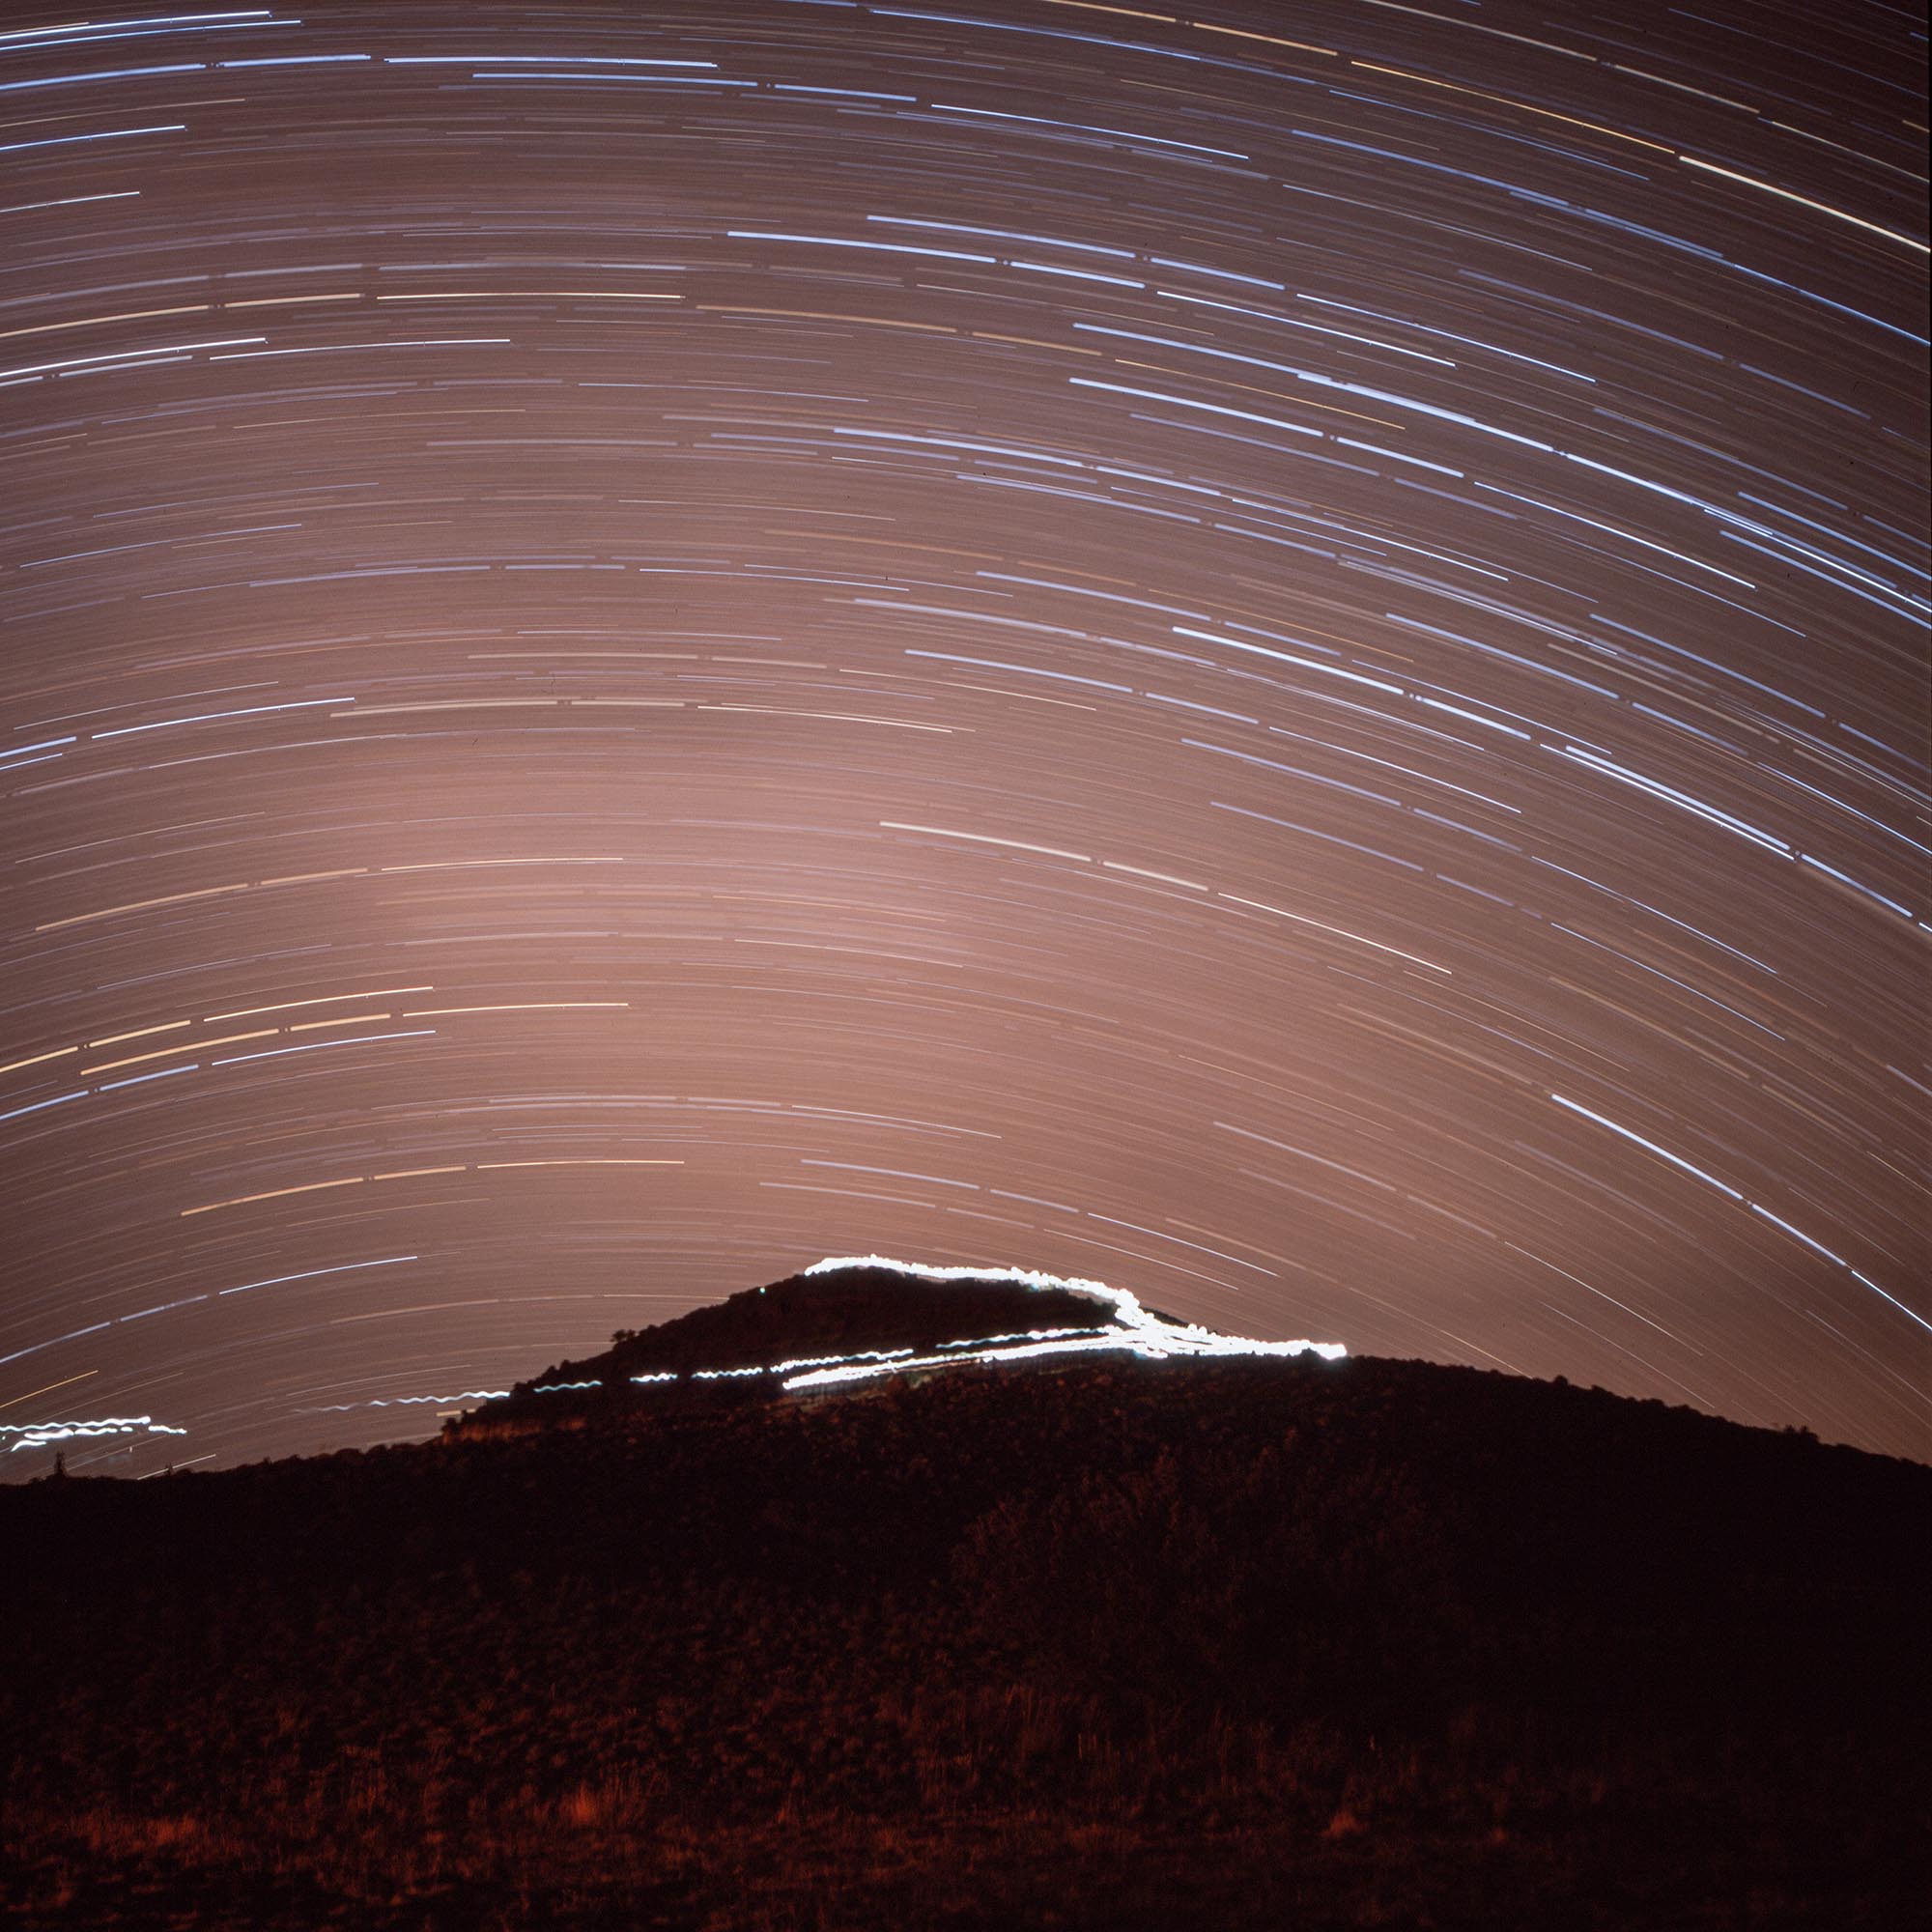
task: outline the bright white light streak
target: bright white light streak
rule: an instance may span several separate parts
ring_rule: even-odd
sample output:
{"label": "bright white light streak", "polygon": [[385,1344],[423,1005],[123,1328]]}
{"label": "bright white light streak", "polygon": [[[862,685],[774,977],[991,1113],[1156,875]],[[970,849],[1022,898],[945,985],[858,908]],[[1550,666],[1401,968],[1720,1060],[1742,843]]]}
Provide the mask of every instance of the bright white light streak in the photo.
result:
{"label": "bright white light streak", "polygon": [[1171,1356],[1293,1356],[1312,1352],[1331,1361],[1347,1355],[1344,1345],[1302,1340],[1276,1343],[1219,1334],[1195,1325],[1175,1323],[1145,1310],[1133,1293],[1092,1279],[1060,1277],[1038,1271],[1009,1267],[944,1266],[906,1263],[873,1255],[825,1259],[803,1271],[808,1275],[856,1268],[883,1269],[932,1282],[972,1281],[1010,1282],[1033,1289],[1070,1292],[1110,1305],[1115,1326],[1094,1335],[1065,1336],[1062,1331],[1038,1331],[1038,1338],[1011,1345],[969,1339],[951,1353],[905,1357],[890,1363],[855,1362],[788,1378],[782,1384],[787,1390],[827,1386],[911,1368],[949,1366],[961,1361],[994,1361],[1037,1358],[1043,1355],[1115,1349],[1155,1359]]}
{"label": "bright white light streak", "polygon": [[57,76],[44,79],[0,83],[0,93],[34,90],[104,80],[136,78],[206,71],[204,64],[197,62]]}
{"label": "bright white light streak", "polygon": [[1748,1202],[1747,1206],[1757,1214],[1827,1259],[1842,1266],[1848,1265],[1843,1259],[1814,1239],[1755,1202]]}
{"label": "bright white light streak", "polygon": [[158,1070],[110,1083],[103,1083],[98,1091],[103,1094],[141,1084],[176,1076],[198,1070],[198,1064],[192,1063],[186,1065]]}
{"label": "bright white light streak", "polygon": [[255,1281],[220,1290],[219,1295],[230,1295],[265,1287],[317,1278],[346,1272],[415,1262],[419,1257],[413,1254],[335,1265]]}
{"label": "bright white light streak", "polygon": [[1321,431],[1271,416],[1162,392],[1156,392],[1091,379],[1068,378],[1069,385],[1122,395],[1232,418],[1321,440]]}
{"label": "bright white light streak", "polygon": [[1932,246],[1912,237],[1867,220],[1827,204],[1722,167],[1680,152],[1676,157],[1687,165],[1754,188],[1859,227],[1902,244],[1922,255],[1932,253]]}
{"label": "bright white light streak", "polygon": [[265,715],[307,708],[355,703],[354,697],[327,697],[241,708],[207,714],[197,714],[166,719],[91,733],[91,740],[102,741],[177,725],[207,722],[224,722],[240,718]]}
{"label": "bright white light streak", "polygon": [[23,204],[11,205],[0,209],[0,214],[40,211],[51,208],[128,198],[139,198],[141,190],[123,190]]}
{"label": "bright white light streak", "polygon": [[[1347,1356],[1344,1345],[1307,1341],[1268,1342],[1221,1334],[1190,1324],[1176,1323],[1144,1309],[1132,1293],[1096,1281],[1009,1267],[944,1266],[904,1263],[874,1255],[826,1259],[803,1270],[806,1276],[853,1268],[883,1269],[933,1282],[1005,1281],[1037,1290],[1060,1290],[1101,1301],[1112,1311],[1112,1323],[1092,1327],[1060,1327],[940,1342],[934,1353],[918,1356],[910,1347],[688,1372],[690,1380],[706,1381],[778,1376],[786,1391],[829,1386],[908,1369],[943,1369],[968,1363],[1035,1359],[1046,1355],[1122,1350],[1156,1360],[1172,1356],[1294,1356],[1310,1352],[1331,1361]],[[632,1384],[655,1385],[687,1379],[679,1371],[664,1370],[630,1376]],[[532,1394],[601,1385],[594,1382],[543,1385]]]}
{"label": "bright white light streak", "polygon": [[1564,1108],[1584,1117],[1655,1154],[1738,1202],[1745,1202],[1742,1194],[1673,1153],[1629,1129],[1553,1092],[1549,1097]]}
{"label": "bright white light streak", "polygon": [[60,145],[71,145],[135,137],[173,131],[185,131],[185,124],[164,124],[156,126],[61,137],[48,137],[0,146],[0,154],[15,153]]}
{"label": "bright white light streak", "polygon": [[184,24],[198,26],[219,21],[252,22],[269,25],[271,9],[252,8],[244,10],[221,10],[190,14],[138,16],[102,22],[63,22],[55,25],[11,30],[0,34],[0,43],[21,41],[44,42],[50,36],[72,36],[125,32],[137,28]]}
{"label": "bright white light streak", "polygon": [[217,66],[222,69],[276,68],[364,62],[371,60],[372,56],[366,53],[343,53],[345,54],[252,58],[218,62]]}
{"label": "bright white light streak", "polygon": [[1783,857],[1792,857],[1789,846],[1718,809],[1644,776],[1615,765],[1612,761],[1572,746],[1552,747],[1560,755],[1677,807]]}
{"label": "bright white light streak", "polygon": [[211,361],[296,356],[331,353],[347,353],[415,347],[449,346],[504,346],[510,338],[428,338],[424,339],[394,339],[386,341],[344,344],[275,350],[257,350],[213,355]]}
{"label": "bright white light streak", "polygon": [[6,1114],[0,1114],[0,1122],[10,1122],[80,1097],[85,1097],[87,1090],[78,1090],[19,1108]]}
{"label": "bright white light streak", "polygon": [[1264,911],[1277,917],[1325,932],[1398,957],[1446,976],[1452,976],[1451,969],[1355,933],[1264,902],[1256,901],[1219,891],[1216,896],[1234,903]]}
{"label": "bright white light streak", "polygon": [[447,1404],[472,1400],[494,1400],[506,1398],[512,1392],[505,1390],[468,1390],[452,1395],[423,1395],[373,1400],[363,1405],[340,1405],[332,1406],[317,1412],[342,1412],[358,1406],[381,1407],[394,1406],[408,1406]]}
{"label": "bright white light streak", "polygon": [[1091,856],[1077,852],[961,831],[900,822],[879,821],[882,829],[898,830],[958,839],[1041,855],[1058,857],[1092,864]]}
{"label": "bright white light streak", "polygon": [[493,52],[481,54],[428,56],[384,56],[384,65],[447,65],[495,68],[520,64],[556,67],[577,64],[587,64],[600,67],[630,66],[716,70],[717,63],[709,60],[646,57],[507,55]]}
{"label": "bright white light streak", "polygon": [[145,349],[106,353],[34,365],[22,365],[0,371],[0,380],[37,375],[48,372],[80,367],[101,367],[117,361],[126,361],[133,358],[179,355],[205,349],[224,349],[240,345],[265,342],[267,337],[257,336],[214,339],[184,344],[163,345]]}
{"label": "bright white light streak", "polygon": [[403,1038],[435,1037],[435,1030],[415,1030],[318,1042],[217,1059],[211,1064],[215,1066],[226,1066],[267,1059]]}
{"label": "bright white light streak", "polygon": [[1847,1268],[1853,1277],[1896,1308],[1915,1323],[1932,1333],[1932,1321],[1928,1321],[1856,1268]]}
{"label": "bright white light streak", "polygon": [[10,1444],[10,1453],[42,1446],[58,1441],[140,1435],[185,1435],[186,1429],[156,1422],[148,1415],[130,1417],[110,1417],[18,1425],[0,1425],[0,1436],[13,1435],[18,1438]]}
{"label": "bright white light streak", "polygon": [[1290,653],[1188,627],[1176,625],[1171,627],[1173,634],[1260,655],[1305,668],[1318,671],[1397,695],[1404,695],[1401,686],[1356,672],[1326,665]]}

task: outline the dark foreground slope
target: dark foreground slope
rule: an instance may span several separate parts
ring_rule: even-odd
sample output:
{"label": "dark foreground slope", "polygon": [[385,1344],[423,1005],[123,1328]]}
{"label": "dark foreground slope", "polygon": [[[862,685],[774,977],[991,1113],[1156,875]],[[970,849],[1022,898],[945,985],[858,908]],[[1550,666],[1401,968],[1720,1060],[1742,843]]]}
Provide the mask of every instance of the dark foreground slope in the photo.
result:
{"label": "dark foreground slope", "polygon": [[0,1494],[10,1590],[0,1680],[5,1871],[0,1906],[23,1924],[822,1927],[1903,1926],[1924,1906],[1932,1471],[1601,1394],[1447,1368],[1362,1359],[1144,1363],[960,1370],[919,1384],[121,1484],[65,1478]]}

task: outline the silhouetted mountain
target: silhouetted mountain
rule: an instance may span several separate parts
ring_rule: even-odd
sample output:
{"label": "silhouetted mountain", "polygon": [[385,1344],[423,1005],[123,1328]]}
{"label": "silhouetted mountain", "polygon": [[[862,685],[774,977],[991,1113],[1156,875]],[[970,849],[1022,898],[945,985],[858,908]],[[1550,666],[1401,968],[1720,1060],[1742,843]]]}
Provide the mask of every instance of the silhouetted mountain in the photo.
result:
{"label": "silhouetted mountain", "polygon": [[[907,1349],[1044,1327],[1094,1325],[1094,1301],[1046,1288],[805,1277],[702,1311],[551,1372],[436,1442],[130,1484],[71,1477],[0,1493],[0,1537],[13,1580],[0,1685],[2,1906],[33,1925],[257,1924],[678,1926],[1887,1926],[1911,1923],[1928,1892],[1932,1470],[1599,1392],[1413,1362],[1290,1356],[1055,1354],[790,1389],[761,1374],[762,1400],[657,1404],[628,1377]],[[637,1394],[534,1393],[536,1383],[622,1378]]]}
{"label": "silhouetted mountain", "polygon": [[743,1293],[636,1334],[620,1334],[610,1350],[594,1357],[562,1363],[517,1388],[524,1395],[535,1387],[597,1379],[615,1390],[637,1376],[666,1372],[729,1371],[748,1365],[767,1366],[796,1358],[843,1357],[895,1350],[926,1350],[952,1340],[1051,1328],[1094,1328],[1111,1321],[1113,1309],[1064,1287],[1037,1289],[986,1276],[941,1284],[923,1282],[884,1267],[852,1266],[822,1274],[804,1273]]}
{"label": "silhouetted mountain", "polygon": [[564,1361],[477,1407],[452,1433],[486,1434],[688,1403],[774,1399],[890,1374],[919,1378],[972,1360],[1037,1362],[1078,1354],[1130,1351],[1152,1357],[1172,1353],[1342,1353],[1321,1344],[1247,1342],[1142,1308],[1134,1296],[1102,1284],[1009,1270],[923,1267],[867,1257],[825,1262],[781,1281],[748,1291],[642,1331],[618,1331],[611,1349],[593,1357]]}

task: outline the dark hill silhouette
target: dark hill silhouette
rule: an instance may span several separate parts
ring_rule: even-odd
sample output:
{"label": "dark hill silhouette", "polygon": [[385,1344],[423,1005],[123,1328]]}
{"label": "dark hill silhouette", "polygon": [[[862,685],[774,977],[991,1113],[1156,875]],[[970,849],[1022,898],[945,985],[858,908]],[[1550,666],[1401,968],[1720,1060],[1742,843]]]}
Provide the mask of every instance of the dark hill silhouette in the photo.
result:
{"label": "dark hill silhouette", "polygon": [[454,1433],[473,1435],[680,1403],[776,1399],[804,1386],[825,1387],[827,1369],[865,1379],[876,1374],[928,1374],[993,1350],[1025,1359],[1043,1342],[1046,1353],[1138,1350],[1293,1351],[1316,1345],[1241,1342],[1142,1307],[1134,1297],[1101,1284],[1008,1270],[924,1269],[869,1257],[821,1264],[776,1283],[750,1290],[642,1331],[618,1331],[610,1350],[592,1357],[562,1361],[472,1411]]}
{"label": "dark hill silhouette", "polygon": [[[133,1484],[71,1476],[0,1492],[12,1593],[0,1674],[0,1915],[32,1926],[195,1925],[838,1927],[1902,1926],[1927,1896],[1931,1469],[1604,1393],[1413,1362],[1112,1353],[880,1378],[799,1399],[669,1406],[521,1398],[517,1430]],[[827,1298],[767,1293],[617,1344],[603,1365],[637,1374],[653,1350],[743,1345],[789,1359],[927,1321],[848,1282]]]}

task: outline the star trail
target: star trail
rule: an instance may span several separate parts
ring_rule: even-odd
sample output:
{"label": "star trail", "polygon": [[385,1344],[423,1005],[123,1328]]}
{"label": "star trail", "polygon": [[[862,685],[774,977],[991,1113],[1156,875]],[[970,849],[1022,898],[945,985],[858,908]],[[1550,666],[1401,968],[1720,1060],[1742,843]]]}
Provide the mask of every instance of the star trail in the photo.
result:
{"label": "star trail", "polygon": [[759,0],[704,6],[323,5],[0,18],[0,1467],[145,1474],[424,1434],[444,1403],[833,1254],[1097,1277],[1189,1323],[1577,1381],[1932,1458],[1929,1154],[1925,34],[1911,9],[1341,1],[1176,14],[1078,0],[973,0],[959,8]]}

